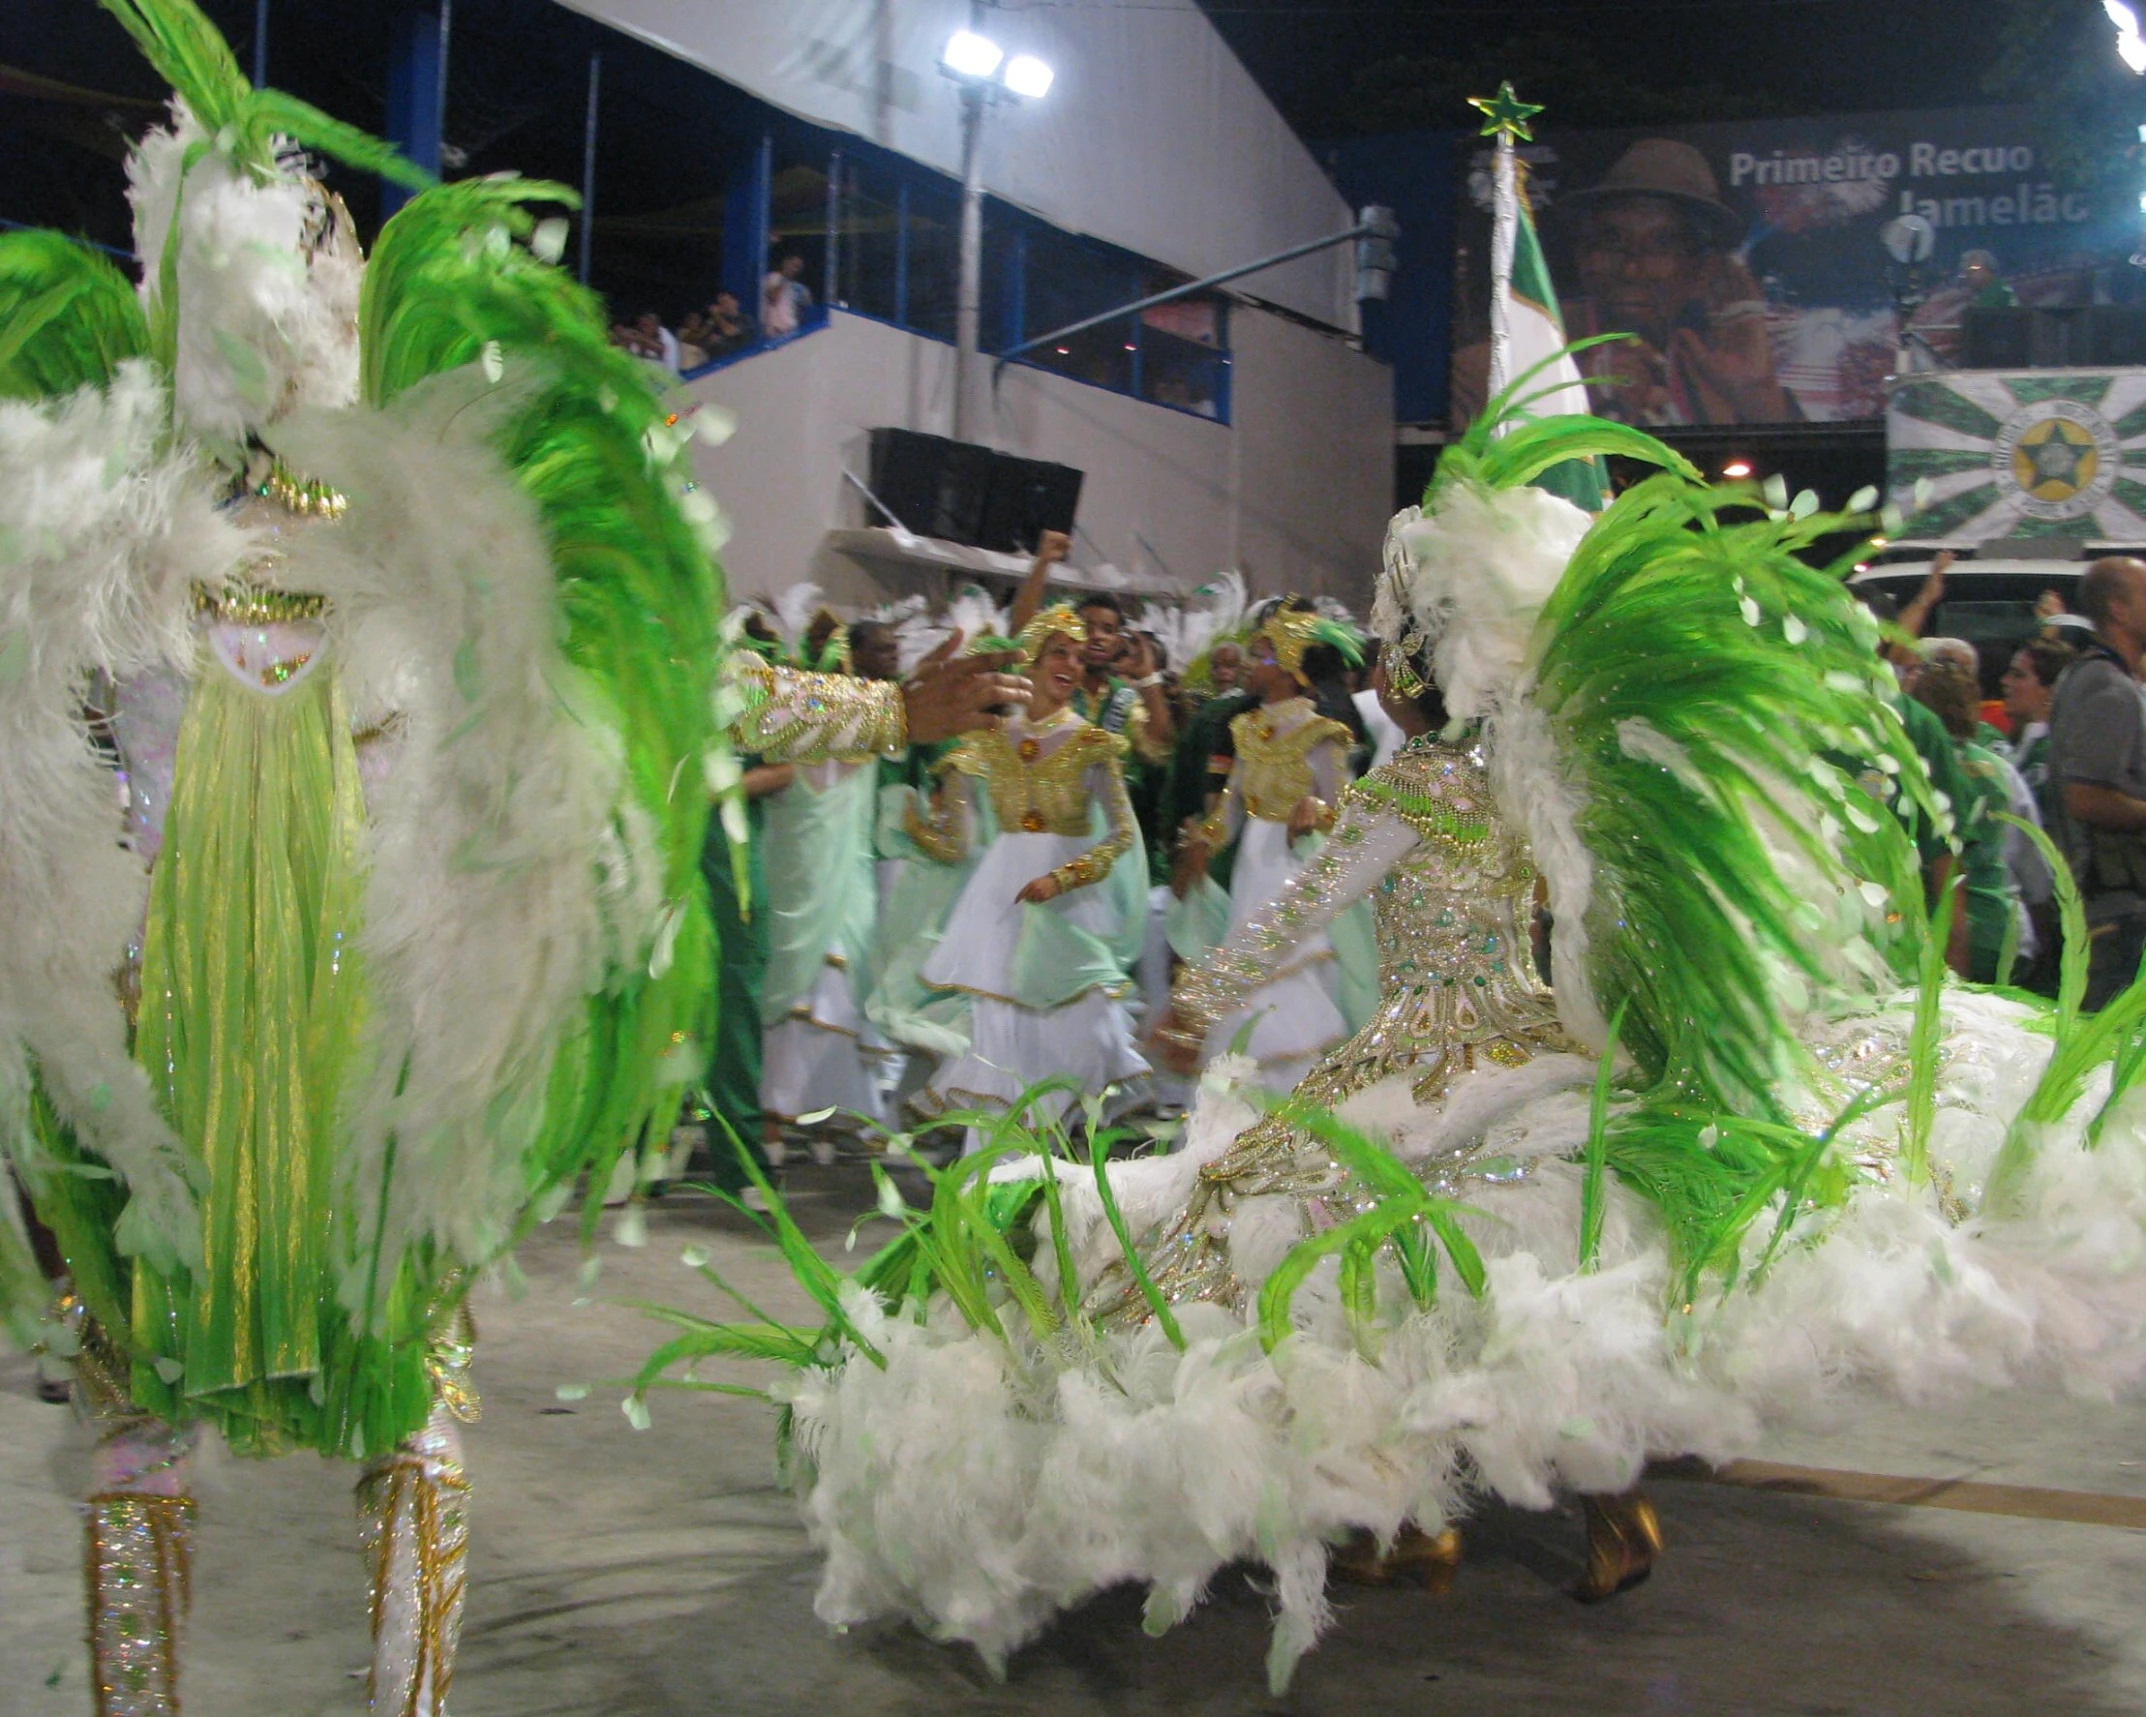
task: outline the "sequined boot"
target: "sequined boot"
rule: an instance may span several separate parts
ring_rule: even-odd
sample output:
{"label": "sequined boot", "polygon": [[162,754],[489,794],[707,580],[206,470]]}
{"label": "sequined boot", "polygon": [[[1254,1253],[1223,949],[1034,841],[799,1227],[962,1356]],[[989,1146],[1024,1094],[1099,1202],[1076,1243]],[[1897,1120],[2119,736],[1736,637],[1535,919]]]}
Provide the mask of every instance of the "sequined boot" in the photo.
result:
{"label": "sequined boot", "polygon": [[424,1428],[385,1459],[369,1463],[357,1487],[362,1543],[372,1571],[371,1614],[374,1652],[369,1684],[370,1709],[387,1717],[443,1717],[456,1657],[465,1586],[468,1486],[458,1426],[477,1422],[481,1405],[470,1378],[477,1332],[465,1302],[454,1311],[430,1343],[426,1359],[435,1401]]}
{"label": "sequined boot", "polygon": [[1637,1487],[1617,1495],[1586,1494],[1581,1499],[1588,1537],[1586,1569],[1572,1594],[1582,1602],[1602,1602],[1647,1580],[1663,1545],[1659,1518],[1652,1504]]}
{"label": "sequined boot", "polygon": [[362,1543],[371,1568],[373,1658],[369,1686],[370,1709],[384,1717],[443,1717],[454,1668],[465,1586],[468,1486],[456,1420],[447,1405],[436,1403],[423,1429],[388,1456],[368,1464],[357,1488]]}
{"label": "sequined boot", "polygon": [[190,1548],[196,1510],[185,1481],[192,1436],[158,1421],[135,1418],[116,1423],[97,1448],[95,1485],[86,1501],[88,1626],[96,1717],[176,1717],[181,1649],[190,1600]]}

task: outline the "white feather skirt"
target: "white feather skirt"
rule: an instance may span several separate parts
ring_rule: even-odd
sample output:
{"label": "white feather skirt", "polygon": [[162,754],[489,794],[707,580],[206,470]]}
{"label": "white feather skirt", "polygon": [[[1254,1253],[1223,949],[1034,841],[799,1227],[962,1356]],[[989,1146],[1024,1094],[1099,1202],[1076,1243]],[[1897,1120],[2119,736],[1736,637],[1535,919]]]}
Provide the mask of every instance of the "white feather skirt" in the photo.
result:
{"label": "white feather skirt", "polygon": [[[895,1317],[859,1292],[851,1316],[887,1359],[798,1374],[791,1385],[807,1519],[828,1560],[816,1606],[834,1624],[895,1612],[1001,1660],[1063,1608],[1128,1579],[1149,1585],[1151,1621],[1176,1620],[1228,1563],[1256,1560],[1275,1572],[1280,1610],[1269,1669],[1280,1680],[1324,1624],[1327,1543],[1348,1532],[1442,1527],[1484,1494],[1543,1508],[1561,1491],[1614,1492],[1631,1485],[1650,1456],[1736,1457],[1772,1423],[1838,1421],[1841,1407],[1874,1396],[1933,1406],[1974,1391],[2024,1385],[2102,1398],[2138,1390],[2146,1373],[2146,1100],[2123,1104],[2094,1150],[2083,1139],[2107,1080],[2043,1141],[2018,1219],[1959,1219],[1941,1191],[1971,1200],[2049,1051],[2003,1000],[1965,993],[1949,999],[1946,1071],[1932,1147],[1935,1188],[1872,1179],[1840,1207],[1803,1217],[1763,1286],[1676,1307],[1666,1240],[1651,1206],[1612,1183],[1597,1270],[1576,1268],[1591,1061],[1568,1055],[1468,1074],[1436,1109],[1418,1108],[1399,1083],[1361,1092],[1342,1112],[1427,1170],[1464,1147],[1502,1160],[1466,1187],[1489,1287],[1474,1300],[1445,1273],[1437,1305],[1419,1312],[1388,1282],[1372,1356],[1346,1327],[1328,1262],[1297,1299],[1297,1334],[1269,1354],[1239,1312],[1199,1301],[1179,1306],[1183,1352],[1150,1322],[1106,1330],[1079,1356],[971,1333],[942,1302],[923,1324]],[[1200,1166],[1226,1150],[1253,1112],[1210,1079],[1180,1154],[1116,1166],[1112,1180],[1133,1232],[1153,1236],[1182,1208]],[[1241,1201],[1223,1230],[1237,1279],[1253,1289],[1305,1230],[1293,1199]],[[1117,1256],[1091,1183],[1065,1185],[1066,1236],[1088,1281]]]}

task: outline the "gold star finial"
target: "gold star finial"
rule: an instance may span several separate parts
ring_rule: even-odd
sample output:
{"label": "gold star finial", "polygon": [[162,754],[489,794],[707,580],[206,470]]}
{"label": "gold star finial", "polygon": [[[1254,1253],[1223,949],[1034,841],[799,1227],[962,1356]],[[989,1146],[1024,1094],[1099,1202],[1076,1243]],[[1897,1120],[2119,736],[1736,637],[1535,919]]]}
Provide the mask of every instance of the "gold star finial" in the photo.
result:
{"label": "gold star finial", "polygon": [[1542,106],[1524,102],[1517,97],[1509,80],[1504,80],[1496,96],[1468,98],[1468,103],[1486,115],[1480,134],[1486,137],[1502,136],[1517,141],[1533,141],[1529,121],[1543,110]]}

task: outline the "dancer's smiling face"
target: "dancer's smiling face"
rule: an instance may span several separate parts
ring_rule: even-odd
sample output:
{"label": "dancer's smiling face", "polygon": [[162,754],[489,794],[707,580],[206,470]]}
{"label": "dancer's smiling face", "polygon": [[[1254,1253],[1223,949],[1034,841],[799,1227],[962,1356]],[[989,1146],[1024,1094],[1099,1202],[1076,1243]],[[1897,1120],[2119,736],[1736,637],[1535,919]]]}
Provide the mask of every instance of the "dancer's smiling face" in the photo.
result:
{"label": "dancer's smiling face", "polygon": [[1245,658],[1243,675],[1245,687],[1266,702],[1279,702],[1294,696],[1302,689],[1293,675],[1279,664],[1270,641],[1262,636],[1254,639]]}
{"label": "dancer's smiling face", "polygon": [[1081,647],[1064,633],[1053,633],[1046,641],[1030,671],[1034,690],[1031,701],[1031,715],[1038,717],[1053,714],[1068,701],[1082,681],[1084,670]]}

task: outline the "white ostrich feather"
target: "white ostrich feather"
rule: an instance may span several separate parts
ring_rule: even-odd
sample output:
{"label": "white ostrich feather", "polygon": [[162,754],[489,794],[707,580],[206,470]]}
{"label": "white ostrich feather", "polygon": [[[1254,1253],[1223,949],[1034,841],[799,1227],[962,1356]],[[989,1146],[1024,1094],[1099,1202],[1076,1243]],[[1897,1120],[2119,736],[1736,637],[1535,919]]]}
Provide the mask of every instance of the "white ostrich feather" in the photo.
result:
{"label": "white ostrich feather", "polygon": [[147,1078],[128,1055],[126,1022],[112,980],[142,922],[148,881],[142,861],[123,847],[116,785],[82,728],[81,695],[94,670],[120,677],[191,661],[190,585],[217,583],[248,558],[253,540],[217,510],[215,485],[187,447],[161,447],[168,401],[147,364],[124,364],[107,390],[87,388],[54,403],[0,405],[0,864],[0,1054],[0,1146],[26,1150],[29,1059],[62,1121],[126,1182],[132,1199],[119,1227],[119,1243],[162,1266],[200,1254],[181,1145],[158,1113]]}
{"label": "white ostrich feather", "polygon": [[329,644],[359,721],[396,720],[401,744],[394,770],[373,796],[363,939],[373,1007],[367,1082],[352,1098],[350,1174],[362,1200],[377,1197],[390,1138],[397,1160],[385,1212],[388,1255],[416,1236],[435,1236],[472,1261],[490,1257],[523,1197],[522,1156],[558,1046],[610,971],[647,960],[664,908],[654,831],[630,807],[614,719],[564,657],[554,574],[538,514],[486,440],[519,399],[514,385],[492,386],[474,365],[408,390],[389,411],[303,412],[271,431],[272,445],[294,467],[333,484],[350,502],[339,525],[303,535],[281,577],[329,597]]}
{"label": "white ostrich feather", "polygon": [[809,581],[791,585],[767,600],[784,647],[794,654],[800,650],[811,621],[822,605],[822,587]]}
{"label": "white ostrich feather", "polygon": [[[173,101],[171,128],[151,130],[129,158],[128,169],[145,303],[155,300],[166,247],[176,239],[177,337],[172,379],[177,418],[192,433],[228,449],[291,408],[348,404],[357,396],[357,310],[363,265],[340,223],[331,218],[320,187],[289,170],[262,184],[204,132],[181,100]],[[186,152],[205,142],[207,149],[182,177]]]}
{"label": "white ostrich feather", "polygon": [[1008,611],[1001,608],[981,586],[970,584],[962,588],[948,604],[944,618],[947,630],[961,630],[967,643],[972,644],[980,637],[997,634],[1002,636],[1008,623]]}

